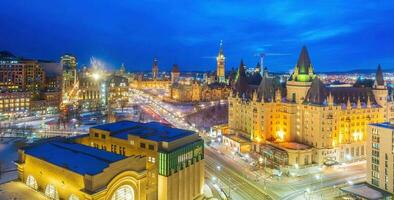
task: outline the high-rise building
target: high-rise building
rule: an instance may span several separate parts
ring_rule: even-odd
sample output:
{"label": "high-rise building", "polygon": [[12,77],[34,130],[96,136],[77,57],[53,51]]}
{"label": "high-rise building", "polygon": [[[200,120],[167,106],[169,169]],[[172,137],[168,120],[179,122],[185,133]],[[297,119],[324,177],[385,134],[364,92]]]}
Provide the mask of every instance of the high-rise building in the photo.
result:
{"label": "high-rise building", "polygon": [[[257,88],[251,87],[245,81],[244,69],[242,62],[237,75],[234,92],[229,98],[229,132],[244,139],[250,140],[253,145],[253,150],[259,153],[269,161],[275,167],[286,165],[306,165],[314,163],[320,164],[328,162],[343,162],[365,159],[365,147],[366,131],[368,123],[378,123],[387,120],[390,115],[390,109],[392,102],[388,101],[386,88],[380,66],[378,68],[375,80],[375,87],[331,87],[324,84],[314,72],[306,47],[303,47],[298,61],[293,73],[287,82],[282,82],[279,77],[271,76],[266,72]],[[273,150],[278,157],[272,156]]]}
{"label": "high-rise building", "polygon": [[15,56],[9,52],[0,52],[0,90],[5,91],[27,91],[35,93],[45,87],[45,73],[40,63],[36,60],[26,59],[20,58]]}
{"label": "high-rise building", "polygon": [[158,78],[159,69],[158,68],[158,62],[157,58],[154,58],[153,62],[152,71],[152,76],[154,80],[157,80]]}
{"label": "high-rise building", "polygon": [[69,93],[72,92],[74,87],[75,88],[78,80],[77,73],[77,61],[76,57],[70,54],[66,54],[61,57],[61,61],[60,62],[63,72],[62,91],[63,95],[62,93],[63,98],[68,98],[65,96],[74,95]]}
{"label": "high-rise building", "polygon": [[225,57],[223,52],[223,48],[222,41],[220,43],[220,47],[218,55],[216,59],[217,61],[217,67],[216,74],[218,82],[223,83],[225,83],[226,82],[225,77]]}
{"label": "high-rise building", "polygon": [[27,59],[15,56],[9,52],[0,52],[0,113],[10,115],[29,111],[34,112],[44,113],[57,110],[60,102],[59,94],[60,90],[59,80],[61,75],[60,76],[59,64],[55,62],[32,59]]}
{"label": "high-rise building", "polygon": [[394,193],[394,164],[393,166],[394,159],[394,121],[392,120],[389,122],[370,124],[368,127],[368,131],[366,143],[367,157],[367,182],[371,185],[375,187],[379,188],[392,194]]}
{"label": "high-rise building", "polygon": [[90,128],[88,135],[84,135],[69,139],[54,139],[31,145],[20,150],[18,165],[19,179],[35,190],[41,191],[51,199],[91,199],[102,200],[106,199],[117,200],[131,199],[148,200],[192,200],[202,198],[202,188],[204,184],[204,144],[199,135],[194,132],[173,128],[157,123],[140,123],[128,121],[121,121],[115,123],[100,125]]}
{"label": "high-rise building", "polygon": [[176,83],[179,79],[180,75],[180,73],[178,65],[174,64],[171,72],[171,84],[172,84]]}

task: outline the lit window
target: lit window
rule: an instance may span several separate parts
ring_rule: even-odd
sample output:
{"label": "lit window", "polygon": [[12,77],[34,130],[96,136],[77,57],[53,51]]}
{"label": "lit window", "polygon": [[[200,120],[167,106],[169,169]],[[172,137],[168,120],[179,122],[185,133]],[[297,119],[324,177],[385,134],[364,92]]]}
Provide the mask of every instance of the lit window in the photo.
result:
{"label": "lit window", "polygon": [[55,186],[51,184],[48,184],[46,187],[45,191],[45,195],[49,198],[51,199],[58,200],[59,198],[58,193]]}
{"label": "lit window", "polygon": [[155,157],[148,157],[148,161],[152,163],[155,163]]}
{"label": "lit window", "polygon": [[38,186],[36,180],[33,176],[29,175],[26,180],[26,185],[36,190],[37,190]]}
{"label": "lit window", "polygon": [[114,193],[112,196],[111,200],[134,200],[134,191],[132,187],[128,185],[124,185],[124,186],[119,187]]}
{"label": "lit window", "polygon": [[79,197],[73,194],[70,195],[68,200],[79,200]]}

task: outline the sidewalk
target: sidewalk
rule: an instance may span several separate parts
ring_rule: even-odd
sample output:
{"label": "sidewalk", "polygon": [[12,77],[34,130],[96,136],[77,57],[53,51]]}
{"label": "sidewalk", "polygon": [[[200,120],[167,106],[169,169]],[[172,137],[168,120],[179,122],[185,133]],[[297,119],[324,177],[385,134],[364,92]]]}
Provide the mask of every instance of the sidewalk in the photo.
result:
{"label": "sidewalk", "polygon": [[7,183],[0,185],[0,199],[3,200],[43,200],[47,199],[43,194],[32,189],[20,182],[12,181]]}

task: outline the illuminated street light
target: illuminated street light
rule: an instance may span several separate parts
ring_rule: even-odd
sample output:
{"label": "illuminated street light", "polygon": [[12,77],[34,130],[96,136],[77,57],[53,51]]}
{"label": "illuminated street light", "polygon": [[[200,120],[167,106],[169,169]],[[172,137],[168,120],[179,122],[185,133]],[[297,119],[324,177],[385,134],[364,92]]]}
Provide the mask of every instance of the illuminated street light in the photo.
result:
{"label": "illuminated street light", "polygon": [[93,79],[97,81],[98,80],[101,78],[100,74],[96,73],[93,73],[92,75]]}

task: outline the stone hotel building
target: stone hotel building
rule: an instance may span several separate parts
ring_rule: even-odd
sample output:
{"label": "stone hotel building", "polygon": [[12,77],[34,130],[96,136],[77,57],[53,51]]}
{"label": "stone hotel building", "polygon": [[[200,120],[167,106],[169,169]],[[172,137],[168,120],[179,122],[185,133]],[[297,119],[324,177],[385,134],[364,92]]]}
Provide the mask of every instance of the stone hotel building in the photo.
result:
{"label": "stone hotel building", "polygon": [[379,65],[376,74],[373,87],[363,86],[355,87],[331,87],[323,83],[315,73],[307,49],[303,47],[294,71],[287,82],[281,81],[279,77],[271,76],[267,73],[264,74],[258,88],[252,88],[247,85],[244,66],[240,66],[232,95],[229,98],[229,132],[233,137],[237,137],[251,141],[252,149],[266,158],[267,164],[276,167],[295,165],[300,166],[304,165],[343,162],[364,159],[366,154],[365,143],[368,124],[386,121],[391,115],[392,102],[388,100],[388,91],[385,85],[381,68]]}

